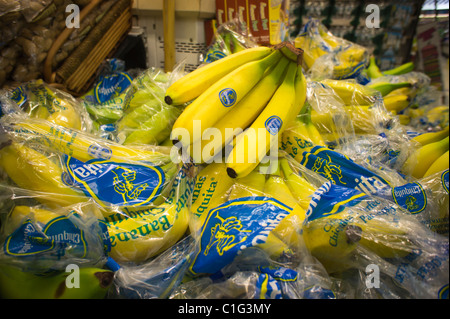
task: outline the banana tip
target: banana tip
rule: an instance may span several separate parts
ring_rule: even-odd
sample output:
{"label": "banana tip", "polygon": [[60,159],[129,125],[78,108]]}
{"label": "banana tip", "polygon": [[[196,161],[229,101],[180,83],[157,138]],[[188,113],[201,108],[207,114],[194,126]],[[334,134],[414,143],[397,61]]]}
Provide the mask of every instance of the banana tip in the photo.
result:
{"label": "banana tip", "polygon": [[235,170],[231,168],[227,168],[227,174],[232,178],[237,178],[237,174]]}
{"label": "banana tip", "polygon": [[173,101],[170,96],[165,96],[164,100],[166,104],[170,105],[174,102]]}
{"label": "banana tip", "polygon": [[361,237],[362,231],[361,227],[354,225],[349,225],[346,227],[345,234],[346,234],[348,243],[356,243],[360,241]]}

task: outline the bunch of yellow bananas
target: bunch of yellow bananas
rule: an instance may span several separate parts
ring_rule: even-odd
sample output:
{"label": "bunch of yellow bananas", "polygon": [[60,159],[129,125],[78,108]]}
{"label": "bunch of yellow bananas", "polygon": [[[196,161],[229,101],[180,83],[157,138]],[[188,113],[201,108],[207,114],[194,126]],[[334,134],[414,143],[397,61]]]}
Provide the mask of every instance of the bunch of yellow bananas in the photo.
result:
{"label": "bunch of yellow bananas", "polygon": [[[289,208],[289,213],[270,232],[264,242],[257,245],[273,258],[276,259],[283,255],[291,255],[300,250],[300,232],[302,223],[306,216],[306,211],[309,205],[310,199],[317,187],[305,177],[296,168],[293,161],[287,157],[280,157],[274,172],[263,171],[270,167],[261,164],[247,175],[239,178],[230,178],[224,169],[226,163],[212,163],[207,165],[198,173],[193,193],[192,207],[189,225],[191,234],[195,236],[203,236],[205,225],[219,207],[226,207],[232,202],[237,203],[242,202],[243,204],[257,202],[261,216],[263,216],[264,203],[272,203],[274,199]],[[235,217],[244,228],[248,227],[254,220],[249,220],[236,213]]]}
{"label": "bunch of yellow bananas", "polygon": [[415,150],[411,153],[403,165],[402,172],[407,175],[417,178],[426,177],[449,168],[449,128],[448,126],[441,130],[436,132],[431,132],[420,134],[411,140],[417,143]]}
{"label": "bunch of yellow bananas", "polygon": [[226,150],[225,158],[227,172],[233,178],[245,176],[253,170],[277,143],[281,134],[302,108],[306,97],[306,81],[298,61],[302,52],[288,42],[284,42],[274,47],[259,47],[246,49],[201,67],[178,80],[167,89],[165,100],[169,105],[179,105],[190,102],[174,123],[171,137],[173,142],[188,152],[196,163],[210,163],[219,153],[222,158],[222,149]]}

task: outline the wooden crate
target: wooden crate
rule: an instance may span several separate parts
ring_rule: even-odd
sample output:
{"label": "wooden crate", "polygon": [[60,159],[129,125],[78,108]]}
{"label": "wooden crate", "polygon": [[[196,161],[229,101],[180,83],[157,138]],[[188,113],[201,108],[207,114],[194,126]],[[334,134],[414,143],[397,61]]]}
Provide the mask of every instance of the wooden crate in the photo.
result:
{"label": "wooden crate", "polygon": [[[131,29],[132,19],[132,0],[118,0],[105,14],[95,27],[93,28],[82,42],[56,70],[52,69],[52,62],[55,55],[63,44],[69,37],[73,29],[67,27],[55,41],[49,51],[44,64],[44,80],[48,83],[65,91],[75,96],[80,96],[87,92],[94,82],[98,75],[100,65],[106,59],[110,58]],[[101,3],[102,0],[92,0],[80,13],[80,20],[87,16],[89,12]]]}

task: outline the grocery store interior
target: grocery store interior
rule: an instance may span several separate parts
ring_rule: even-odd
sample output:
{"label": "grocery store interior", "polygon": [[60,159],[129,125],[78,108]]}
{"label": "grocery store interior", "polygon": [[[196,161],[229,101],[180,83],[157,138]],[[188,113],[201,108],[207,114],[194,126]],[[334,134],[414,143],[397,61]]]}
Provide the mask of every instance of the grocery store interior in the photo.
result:
{"label": "grocery store interior", "polygon": [[[449,278],[449,0],[0,0],[0,299],[125,299],[220,300],[243,299],[448,299]],[[216,313],[276,313],[274,309],[258,307],[234,308],[228,303],[215,308]],[[170,310],[176,314],[209,314],[208,309],[183,304]]]}

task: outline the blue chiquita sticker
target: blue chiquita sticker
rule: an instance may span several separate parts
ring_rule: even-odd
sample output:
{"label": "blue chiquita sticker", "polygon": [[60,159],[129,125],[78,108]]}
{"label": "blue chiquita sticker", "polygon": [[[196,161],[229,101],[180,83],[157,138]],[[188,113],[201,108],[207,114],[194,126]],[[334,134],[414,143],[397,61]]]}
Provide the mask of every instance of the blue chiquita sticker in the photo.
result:
{"label": "blue chiquita sticker", "polygon": [[82,258],[86,256],[87,250],[87,244],[84,236],[84,232],[73,223],[68,216],[62,216],[53,219],[46,224],[41,230],[32,220],[28,219],[7,238],[4,245],[4,250],[7,255],[18,257],[23,257],[35,255],[47,252],[55,252],[53,256],[64,257],[66,249],[70,249],[72,255]]}
{"label": "blue chiquita sticker", "polygon": [[213,274],[217,272],[232,261],[238,253],[248,247],[256,246],[265,242],[270,232],[278,225],[280,221],[290,213],[293,209],[272,198],[264,197],[244,197],[227,202],[209,211],[199,235],[200,239],[190,270],[193,275],[202,274]]}
{"label": "blue chiquita sticker", "polygon": [[416,214],[422,212],[426,208],[427,204],[427,197],[425,192],[421,184],[416,182],[412,183],[409,183],[402,186],[392,188],[392,195],[396,203],[400,206],[408,210],[412,214]]}
{"label": "blue chiquita sticker", "polygon": [[219,97],[221,102],[225,107],[229,107],[233,106],[236,102],[237,98],[237,95],[234,89],[230,88],[225,88],[219,92]]}
{"label": "blue chiquita sticker", "polygon": [[151,203],[160,193],[165,181],[165,175],[163,171],[160,167],[151,165],[151,163],[141,162],[137,164],[115,162],[107,160],[95,159],[85,162],[80,161],[72,157],[67,156],[65,162],[67,173],[62,179],[70,186],[81,189],[87,196],[91,197],[100,204],[106,206],[113,204],[119,206],[139,206]]}
{"label": "blue chiquita sticker", "polygon": [[276,135],[279,131],[283,123],[283,121],[277,116],[270,116],[265,122],[265,127],[270,134],[272,135]]}
{"label": "blue chiquita sticker", "polygon": [[449,170],[447,170],[443,172],[441,176],[442,185],[444,189],[448,194],[449,192]]}

